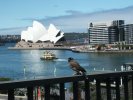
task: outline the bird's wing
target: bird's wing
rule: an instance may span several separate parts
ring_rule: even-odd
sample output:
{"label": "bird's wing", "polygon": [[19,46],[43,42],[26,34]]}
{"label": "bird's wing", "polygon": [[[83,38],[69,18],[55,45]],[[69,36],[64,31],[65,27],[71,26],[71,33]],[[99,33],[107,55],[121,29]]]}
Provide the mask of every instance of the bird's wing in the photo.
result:
{"label": "bird's wing", "polygon": [[72,67],[79,67],[80,66],[78,62],[74,61],[71,61],[70,64]]}
{"label": "bird's wing", "polygon": [[71,67],[74,71],[79,71],[77,70],[79,66],[80,67],[79,63],[75,61],[73,61],[69,62],[69,63]]}
{"label": "bird's wing", "polygon": [[79,63],[73,60],[73,61],[70,62],[70,64],[73,70],[77,71],[80,72],[78,71],[85,72],[87,71],[82,67],[81,67]]}
{"label": "bird's wing", "polygon": [[80,66],[76,69],[82,72],[86,72],[86,70],[82,67]]}

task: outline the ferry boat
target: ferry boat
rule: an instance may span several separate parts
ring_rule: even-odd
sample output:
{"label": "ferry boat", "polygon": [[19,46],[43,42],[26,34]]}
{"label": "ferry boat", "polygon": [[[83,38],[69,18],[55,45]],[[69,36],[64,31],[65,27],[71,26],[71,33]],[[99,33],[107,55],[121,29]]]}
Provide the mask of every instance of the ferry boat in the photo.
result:
{"label": "ferry boat", "polygon": [[45,51],[42,57],[40,57],[40,59],[45,60],[50,60],[57,59],[55,55],[54,53],[53,55],[53,53],[49,51]]}

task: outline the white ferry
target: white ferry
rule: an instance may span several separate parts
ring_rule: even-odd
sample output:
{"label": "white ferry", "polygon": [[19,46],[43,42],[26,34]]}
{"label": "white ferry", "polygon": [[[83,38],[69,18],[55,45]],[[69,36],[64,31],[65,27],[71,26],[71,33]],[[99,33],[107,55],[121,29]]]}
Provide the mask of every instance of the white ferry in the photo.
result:
{"label": "white ferry", "polygon": [[40,57],[40,59],[45,60],[50,60],[57,59],[55,55],[54,53],[53,55],[53,53],[49,51],[45,51],[42,57]]}

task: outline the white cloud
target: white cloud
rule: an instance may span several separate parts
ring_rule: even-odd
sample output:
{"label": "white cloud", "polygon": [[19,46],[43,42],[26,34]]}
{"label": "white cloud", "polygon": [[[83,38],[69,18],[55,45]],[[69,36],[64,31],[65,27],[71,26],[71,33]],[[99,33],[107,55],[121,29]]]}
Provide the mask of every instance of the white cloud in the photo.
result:
{"label": "white cloud", "polygon": [[[133,24],[133,6],[131,6],[129,7],[120,9],[104,10],[91,13],[84,13],[77,11],[70,10],[66,11],[67,15],[62,16],[50,17],[45,17],[44,19],[40,19],[32,18],[25,19],[25,21],[30,20],[30,21],[33,20],[37,20],[44,24],[46,26],[47,26],[51,23],[52,23],[64,32],[87,32],[88,23],[93,22],[101,21],[118,20],[125,20],[125,22],[129,24]],[[0,32],[1,34],[1,29]]]}
{"label": "white cloud", "polygon": [[61,29],[65,32],[87,32],[88,23],[97,21],[101,21],[116,20],[125,20],[126,23],[128,23],[132,24],[133,22],[133,17],[132,19],[133,11],[133,6],[129,7],[121,9],[116,9],[104,11],[100,11],[92,13],[82,13],[75,11],[66,11],[72,14],[64,16],[52,17],[51,17],[39,20],[43,23],[47,24],[52,23],[59,27]]}

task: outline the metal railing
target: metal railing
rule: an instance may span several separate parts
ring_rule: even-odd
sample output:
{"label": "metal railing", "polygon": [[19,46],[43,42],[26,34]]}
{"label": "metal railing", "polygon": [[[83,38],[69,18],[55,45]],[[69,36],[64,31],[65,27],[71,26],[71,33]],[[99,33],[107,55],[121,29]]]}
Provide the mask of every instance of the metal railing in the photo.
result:
{"label": "metal railing", "polygon": [[[26,80],[18,81],[12,81],[4,82],[0,83],[0,90],[7,90],[8,96],[8,100],[15,100],[14,90],[17,88],[26,88],[27,90],[27,100],[35,100],[34,93],[34,91],[33,93],[35,87],[40,86],[44,87],[44,100],[51,100],[51,99],[50,88],[53,84],[59,84],[59,99],[57,100],[65,100],[65,84],[69,82],[72,82],[72,87],[73,99],[71,100],[79,100],[79,93],[80,87],[79,83],[82,81],[84,88],[83,90],[85,95],[83,100],[101,100],[105,99],[103,100],[113,100],[113,96],[114,94],[115,100],[121,100],[122,97],[122,100],[133,100],[133,72],[131,71],[127,71],[125,72],[117,72],[107,73],[95,74],[87,75],[88,78],[87,78],[83,76],[74,76],[62,77],[43,79]],[[96,94],[92,96],[92,92],[95,93]],[[94,90],[92,91],[92,87],[94,87]],[[52,100],[56,100],[57,99],[52,99]],[[111,92],[114,91],[116,92]],[[104,92],[104,96],[103,95]],[[95,95],[95,99],[94,98]]]}

